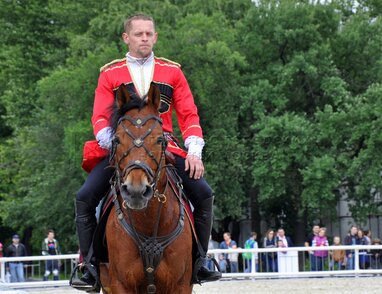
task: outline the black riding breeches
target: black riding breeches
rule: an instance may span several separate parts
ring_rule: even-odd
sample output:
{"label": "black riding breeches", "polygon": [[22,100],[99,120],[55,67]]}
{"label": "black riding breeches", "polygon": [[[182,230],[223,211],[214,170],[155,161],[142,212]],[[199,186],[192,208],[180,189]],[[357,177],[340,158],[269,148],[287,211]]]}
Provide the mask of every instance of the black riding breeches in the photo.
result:
{"label": "black riding breeches", "polygon": [[109,158],[107,157],[97,164],[94,168],[89,174],[84,184],[77,193],[76,200],[82,202],[87,203],[89,209],[91,213],[95,214],[95,210],[99,203],[109,190],[110,186],[109,182],[114,172],[114,168],[110,167]]}
{"label": "black riding breeches", "polygon": [[189,171],[185,171],[185,159],[179,156],[175,155],[176,162],[175,163],[175,167],[179,176],[180,176],[183,182],[183,186],[186,194],[190,200],[195,209],[196,208],[203,204],[203,200],[210,198],[213,196],[212,190],[204,178],[201,178],[197,180],[189,177]]}

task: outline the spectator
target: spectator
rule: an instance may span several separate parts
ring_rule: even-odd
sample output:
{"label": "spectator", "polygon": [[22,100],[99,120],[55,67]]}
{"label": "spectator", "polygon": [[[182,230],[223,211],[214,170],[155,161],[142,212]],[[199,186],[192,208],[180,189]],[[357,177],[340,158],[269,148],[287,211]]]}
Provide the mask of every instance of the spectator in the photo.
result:
{"label": "spectator", "polygon": [[[354,224],[350,229],[349,233],[346,237],[345,236],[344,245],[358,245],[359,243],[358,234],[357,236],[358,230],[358,229]],[[354,270],[354,250],[346,250],[347,264],[347,269],[350,270]]]}
{"label": "spectator", "polygon": [[[359,250],[359,265],[360,269],[366,269],[370,267],[370,262],[368,254],[368,250],[364,249],[366,250]],[[359,229],[357,233],[359,244],[360,245],[368,245],[368,241],[364,234],[363,230]]]}
{"label": "spectator", "polygon": [[[324,268],[325,259],[327,258],[328,254],[328,250],[315,250],[313,254],[313,259],[315,259],[315,263],[316,267],[312,270],[317,271],[322,271]],[[318,247],[329,246],[329,244],[326,235],[326,228],[320,228],[318,236],[315,236],[312,243],[312,247]]]}
{"label": "spectator", "polygon": [[[247,252],[249,253],[244,253],[243,256],[245,260],[246,265],[245,266],[245,272],[247,272],[247,273],[252,271],[252,264],[253,256],[256,264],[256,272],[258,272],[259,271],[258,266],[258,253],[254,253],[254,254]],[[250,237],[248,240],[246,240],[244,248],[247,249],[249,249],[258,248],[258,244],[256,240],[257,238],[257,233],[255,232],[251,232]]]}
{"label": "spectator", "polygon": [[[25,247],[21,242],[20,244],[20,239],[19,235],[16,234],[12,236],[12,244],[7,247],[6,253],[6,257],[19,257],[26,256],[26,251]],[[11,277],[11,282],[23,282],[25,281],[24,274],[24,266],[23,262],[19,261],[12,261],[14,262],[9,262],[9,266]]]}
{"label": "spectator", "polygon": [[[374,269],[382,269],[382,249],[373,249],[370,251],[371,257],[371,268]],[[372,241],[372,245],[381,245],[381,240],[376,238]]]}
{"label": "spectator", "polygon": [[[205,262],[205,266],[210,270],[214,270],[215,269],[213,259],[215,258],[214,254],[212,254],[208,253],[207,256],[208,257]],[[208,246],[208,250],[217,249],[219,248],[219,246],[218,242],[217,242],[212,239],[212,235],[210,235],[210,238]]]}
{"label": "spectator", "polygon": [[372,238],[371,234],[371,230],[364,230],[364,236],[366,240],[366,245],[371,245],[372,243],[371,238]]}
{"label": "spectator", "polygon": [[[312,247],[312,242],[315,236],[319,236],[318,235],[320,228],[320,226],[318,225],[313,225],[312,232],[313,233],[309,234],[305,240],[305,244],[304,242],[305,247]],[[315,262],[316,259],[314,257],[314,251],[309,251],[309,258],[311,271],[314,271],[316,267]]]}
{"label": "spectator", "polygon": [[[238,255],[237,253],[234,253],[230,254],[221,254],[219,264],[222,272],[238,272]],[[231,235],[229,232],[225,232],[223,236],[224,240],[220,244],[220,249],[236,249],[237,245],[235,241],[231,239]]]}
{"label": "spectator", "polygon": [[[277,272],[277,254],[274,252],[268,252],[263,255],[263,261],[265,265],[265,268],[266,272]],[[263,247],[266,248],[276,248],[277,246],[276,239],[274,235],[274,231],[270,228],[266,233],[265,238],[264,236]]]}
{"label": "spectator", "polygon": [[283,242],[283,246],[279,246],[282,247],[293,247],[293,244],[290,237],[286,236],[285,237],[285,232],[283,228],[279,228],[278,230],[277,237],[277,244],[279,240]]}
{"label": "spectator", "polygon": [[318,225],[314,225],[312,229],[312,233],[309,234],[305,240],[305,247],[310,247],[312,246],[312,242],[315,236],[319,236],[318,235],[320,229],[320,226]]}
{"label": "spectator", "polygon": [[[42,243],[42,255],[60,255],[60,249],[58,241],[54,238],[54,231],[49,229],[48,233],[47,238],[44,239]],[[47,281],[50,274],[52,273],[53,275],[53,280],[59,280],[59,261],[57,260],[47,260],[45,264],[45,273],[43,279],[45,281]]]}
{"label": "spectator", "polygon": [[[331,258],[332,256],[330,263],[330,270],[341,270],[345,260],[345,250],[334,250],[330,252]],[[333,246],[341,246],[341,241],[339,236],[335,236],[333,239]]]}
{"label": "spectator", "polygon": [[[277,246],[278,248],[282,248],[286,247],[284,243],[281,239],[278,239],[277,242]],[[285,254],[288,252],[286,251],[281,251],[281,253]],[[280,253],[279,251],[278,253]]]}

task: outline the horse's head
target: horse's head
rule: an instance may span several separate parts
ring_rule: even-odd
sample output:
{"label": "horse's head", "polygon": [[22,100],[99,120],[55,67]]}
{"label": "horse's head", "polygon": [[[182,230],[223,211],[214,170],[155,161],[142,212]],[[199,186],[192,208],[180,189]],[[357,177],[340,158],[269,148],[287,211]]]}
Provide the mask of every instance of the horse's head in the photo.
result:
{"label": "horse's head", "polygon": [[130,95],[126,86],[122,83],[116,92],[116,102],[113,114],[113,127],[115,134],[113,140],[111,155],[116,171],[116,182],[123,200],[122,206],[137,210],[144,209],[154,194],[163,166],[166,141],[163,134],[162,125],[158,110],[160,103],[160,95],[159,88],[152,82],[147,97],[141,98],[136,95]]}

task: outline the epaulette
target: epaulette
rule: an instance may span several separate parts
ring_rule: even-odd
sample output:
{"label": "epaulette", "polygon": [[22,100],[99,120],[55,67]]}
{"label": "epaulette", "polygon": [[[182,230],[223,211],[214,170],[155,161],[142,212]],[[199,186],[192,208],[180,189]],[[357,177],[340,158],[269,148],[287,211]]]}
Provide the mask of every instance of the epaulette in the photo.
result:
{"label": "epaulette", "polygon": [[181,64],[178,63],[173,61],[166,58],[160,57],[155,56],[156,59],[162,60],[175,65],[179,67],[181,67]]}
{"label": "epaulette", "polygon": [[116,59],[104,65],[100,68],[100,72],[101,72],[111,65],[115,64],[116,63],[121,62],[126,60],[126,58],[121,58],[123,59]]}

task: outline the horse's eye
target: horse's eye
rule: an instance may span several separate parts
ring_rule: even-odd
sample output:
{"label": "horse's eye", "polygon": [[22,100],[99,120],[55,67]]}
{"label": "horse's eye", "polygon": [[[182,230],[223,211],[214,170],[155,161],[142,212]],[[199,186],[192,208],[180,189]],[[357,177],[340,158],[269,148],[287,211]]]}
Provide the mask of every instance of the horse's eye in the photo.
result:
{"label": "horse's eye", "polygon": [[116,135],[112,140],[112,145],[116,145],[120,144],[120,140],[118,136],[117,138]]}
{"label": "horse's eye", "polygon": [[165,149],[167,145],[167,141],[165,137],[163,136],[161,136],[157,138],[157,144],[161,144]]}

